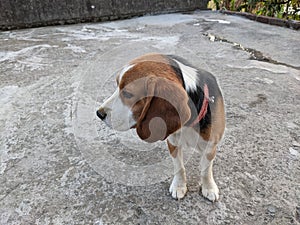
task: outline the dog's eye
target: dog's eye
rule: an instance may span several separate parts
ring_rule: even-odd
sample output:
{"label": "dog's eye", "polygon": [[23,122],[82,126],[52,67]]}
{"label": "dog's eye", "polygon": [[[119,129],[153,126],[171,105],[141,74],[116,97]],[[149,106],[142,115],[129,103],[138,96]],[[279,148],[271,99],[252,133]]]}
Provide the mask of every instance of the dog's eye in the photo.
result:
{"label": "dog's eye", "polygon": [[125,98],[129,99],[133,97],[133,94],[127,91],[123,91],[122,94]]}

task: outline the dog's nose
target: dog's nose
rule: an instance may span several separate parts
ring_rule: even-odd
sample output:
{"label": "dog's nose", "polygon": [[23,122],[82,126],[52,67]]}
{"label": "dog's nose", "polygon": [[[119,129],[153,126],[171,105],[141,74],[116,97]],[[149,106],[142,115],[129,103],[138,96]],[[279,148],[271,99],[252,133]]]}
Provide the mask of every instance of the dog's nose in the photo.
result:
{"label": "dog's nose", "polygon": [[107,114],[103,109],[99,109],[99,111],[98,109],[96,113],[98,117],[102,120],[104,120],[106,118]]}

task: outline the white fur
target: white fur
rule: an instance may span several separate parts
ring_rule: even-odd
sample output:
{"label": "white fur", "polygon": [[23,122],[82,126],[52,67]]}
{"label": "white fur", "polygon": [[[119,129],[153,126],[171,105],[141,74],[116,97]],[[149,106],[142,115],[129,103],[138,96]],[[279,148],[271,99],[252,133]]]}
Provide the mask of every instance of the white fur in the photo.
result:
{"label": "white fur", "polygon": [[175,60],[178,64],[182,72],[182,73],[186,88],[187,91],[189,91],[193,92],[197,90],[197,84],[198,76],[197,69],[194,68],[189,66],[185,65],[182,63],[176,60]]}
{"label": "white fur", "polygon": [[213,161],[209,161],[206,156],[206,154],[202,156],[200,165],[201,167],[201,176],[202,192],[203,196],[213,202],[218,200],[219,198],[219,190],[215,182],[213,177],[213,173],[212,169]]}
{"label": "white fur", "polygon": [[193,128],[189,127],[183,127],[177,131],[169,136],[168,139],[171,144],[175,146],[180,146],[185,149],[186,148],[193,149],[197,149],[202,152],[203,152],[207,149],[209,142],[206,141],[202,139],[198,132],[196,132]]}
{"label": "white fur", "polygon": [[119,79],[119,83],[120,82],[125,73],[135,66],[135,64],[131,64],[133,65],[128,65],[123,68],[120,73]]}
{"label": "white fur", "polygon": [[215,146],[212,142],[208,142],[202,139],[202,137],[192,128],[188,127],[184,127],[179,130],[168,137],[168,141],[173,145],[178,147],[178,153],[176,157],[177,158],[173,158],[174,170],[174,177],[170,189],[173,198],[183,198],[186,192],[186,178],[184,164],[182,154],[182,149],[196,149],[202,154],[200,166],[201,170],[201,176],[202,192],[203,196],[207,198],[211,201],[215,201],[219,199],[219,190],[214,180],[213,176],[212,167],[213,161],[209,161],[206,156]]}
{"label": "white fur", "polygon": [[181,149],[180,146],[177,150],[177,154],[176,158],[173,158],[172,156],[174,168],[174,177],[169,189],[170,194],[171,192],[172,197],[176,199],[180,199],[184,197],[187,191],[186,178],[186,174],[184,166],[183,158],[183,154]]}
{"label": "white fur", "polygon": [[130,129],[136,122],[133,118],[132,112],[128,106],[124,105],[120,98],[119,93],[119,89],[117,89],[110,98],[107,99],[100,107],[100,108],[104,109],[107,114],[107,115],[104,122],[109,126],[112,127],[116,130],[121,131],[125,131]]}

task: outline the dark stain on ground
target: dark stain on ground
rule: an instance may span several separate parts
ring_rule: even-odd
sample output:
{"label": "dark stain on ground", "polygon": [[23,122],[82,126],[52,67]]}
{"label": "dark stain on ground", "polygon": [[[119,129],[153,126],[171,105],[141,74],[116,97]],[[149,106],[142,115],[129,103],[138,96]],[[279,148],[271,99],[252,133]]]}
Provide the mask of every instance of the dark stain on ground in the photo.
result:
{"label": "dark stain on ground", "polygon": [[257,94],[257,99],[249,103],[249,107],[253,107],[251,108],[258,106],[256,105],[261,104],[267,100],[267,96],[264,94]]}

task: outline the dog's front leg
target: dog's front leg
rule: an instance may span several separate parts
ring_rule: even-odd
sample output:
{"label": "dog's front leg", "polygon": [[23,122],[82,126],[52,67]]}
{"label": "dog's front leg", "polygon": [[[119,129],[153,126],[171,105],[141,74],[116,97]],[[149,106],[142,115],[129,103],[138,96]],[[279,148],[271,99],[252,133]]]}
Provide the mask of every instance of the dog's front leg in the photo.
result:
{"label": "dog's front leg", "polygon": [[208,154],[203,154],[203,155],[201,159],[201,178],[202,192],[203,196],[213,202],[218,200],[219,198],[219,190],[214,180],[213,175],[212,167],[213,165],[213,159],[214,161],[217,146],[215,144],[210,150]]}
{"label": "dog's front leg", "polygon": [[172,157],[174,168],[174,177],[169,189],[170,194],[171,192],[172,197],[176,199],[180,199],[184,197],[187,191],[186,178],[186,174],[184,166],[182,149],[180,147],[172,145],[168,140],[167,142],[170,153]]}

